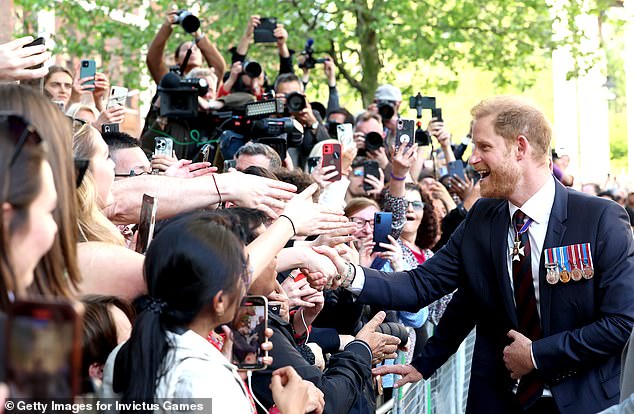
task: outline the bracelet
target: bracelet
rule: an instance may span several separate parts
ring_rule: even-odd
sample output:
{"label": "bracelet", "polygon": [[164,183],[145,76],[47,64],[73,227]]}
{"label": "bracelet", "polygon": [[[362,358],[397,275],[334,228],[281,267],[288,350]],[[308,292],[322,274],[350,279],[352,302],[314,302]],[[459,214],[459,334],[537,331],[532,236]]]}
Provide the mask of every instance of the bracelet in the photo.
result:
{"label": "bracelet", "polygon": [[222,208],[222,200],[218,185],[217,184],[215,176],[215,174],[211,174],[212,178],[214,182],[215,187],[217,191],[217,193],[219,197],[218,208]]}
{"label": "bracelet", "polygon": [[406,175],[405,177],[399,177],[395,176],[391,171],[390,174],[391,178],[398,181],[402,181],[406,179]]}
{"label": "bracelet", "polygon": [[352,263],[348,262],[347,264],[347,268],[346,272],[344,276],[338,275],[337,280],[339,280],[343,279],[341,282],[340,286],[346,288],[350,286],[356,275],[356,269],[354,265]]}
{"label": "bracelet", "polygon": [[286,215],[282,214],[278,216],[281,217],[285,217],[290,223],[292,227],[294,235],[292,236],[295,237],[297,235],[295,227],[293,221]]}
{"label": "bracelet", "polygon": [[205,34],[203,33],[199,36],[195,37],[195,43],[198,44],[204,37],[205,39]]}

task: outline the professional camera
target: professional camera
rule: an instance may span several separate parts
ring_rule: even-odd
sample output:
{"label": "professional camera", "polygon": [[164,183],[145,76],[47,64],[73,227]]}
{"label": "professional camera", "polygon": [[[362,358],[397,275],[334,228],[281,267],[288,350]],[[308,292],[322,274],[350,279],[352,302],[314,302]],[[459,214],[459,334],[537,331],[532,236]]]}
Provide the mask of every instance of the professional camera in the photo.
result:
{"label": "professional camera", "polygon": [[257,78],[261,75],[262,71],[262,67],[258,62],[254,61],[244,61],[243,64],[243,70],[242,74],[246,74],[248,76],[253,79]]}
{"label": "professional camera", "polygon": [[161,79],[158,89],[158,93],[160,98],[160,116],[171,118],[196,118],[198,115],[198,97],[203,96],[207,93],[209,85],[204,78],[193,78],[181,79],[175,72],[170,72]]}
{"label": "professional camera", "polygon": [[305,57],[304,62],[299,64],[300,68],[310,69],[314,68],[316,64],[321,64],[325,63],[326,59],[324,58],[318,58],[316,59],[313,57],[314,51],[312,48],[314,42],[312,38],[309,38],[306,43],[304,50],[300,54]]}
{"label": "professional camera", "polygon": [[417,128],[415,132],[415,143],[421,146],[427,146],[431,145],[431,139],[430,135],[427,131],[422,129],[422,124],[420,121],[416,123],[417,127]]}
{"label": "professional camera", "polygon": [[436,98],[432,97],[422,96],[419,91],[416,96],[409,97],[409,105],[411,109],[416,109],[417,113],[417,118],[421,118],[423,109],[436,109]]}
{"label": "professional camera", "polygon": [[193,33],[197,31],[200,27],[200,20],[188,10],[178,10],[175,22],[176,24],[180,24],[187,33]]}
{"label": "professional camera", "polygon": [[270,99],[246,104],[242,113],[232,115],[222,126],[226,128],[222,133],[219,139],[222,153],[224,159],[232,159],[237,149],[249,141],[265,144],[276,150],[283,160],[286,156],[287,147],[296,147],[301,145],[303,141],[303,128],[299,122],[291,118],[286,117],[276,118],[270,118],[271,115],[281,115],[284,111],[284,106],[280,100]]}
{"label": "professional camera", "polygon": [[286,106],[289,112],[299,112],[303,110],[307,106],[305,97],[302,93],[296,92],[292,92],[286,96]]}
{"label": "professional camera", "polygon": [[386,100],[378,100],[376,103],[378,112],[381,117],[384,121],[392,119],[396,111],[396,103],[392,101]]}
{"label": "professional camera", "polygon": [[405,346],[409,339],[409,334],[406,328],[402,324],[395,322],[384,322],[377,327],[376,332],[394,336],[400,339],[400,343],[399,346]]}
{"label": "professional camera", "polygon": [[373,131],[368,133],[365,136],[365,147],[366,151],[375,151],[379,149],[383,146],[383,138],[380,133],[374,132]]}

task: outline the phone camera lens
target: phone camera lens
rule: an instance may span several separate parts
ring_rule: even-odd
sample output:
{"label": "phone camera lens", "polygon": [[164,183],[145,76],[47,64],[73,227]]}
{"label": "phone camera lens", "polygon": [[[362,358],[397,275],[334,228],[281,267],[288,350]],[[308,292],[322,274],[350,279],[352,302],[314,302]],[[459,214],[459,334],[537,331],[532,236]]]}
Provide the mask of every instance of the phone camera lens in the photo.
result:
{"label": "phone camera lens", "polygon": [[82,62],[82,66],[84,67],[88,67],[88,62]]}

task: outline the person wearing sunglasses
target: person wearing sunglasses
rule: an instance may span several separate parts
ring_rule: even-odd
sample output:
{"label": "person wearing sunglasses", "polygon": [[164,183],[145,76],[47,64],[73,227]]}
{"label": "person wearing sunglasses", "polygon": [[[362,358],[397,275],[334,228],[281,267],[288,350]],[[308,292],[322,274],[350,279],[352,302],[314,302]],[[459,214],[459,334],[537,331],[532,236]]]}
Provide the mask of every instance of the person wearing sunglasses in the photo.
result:
{"label": "person wearing sunglasses", "polygon": [[57,206],[57,195],[51,168],[45,157],[46,153],[41,143],[41,138],[31,123],[20,115],[7,111],[0,111],[0,174],[3,178],[0,182],[0,201],[2,205],[0,241],[0,267],[1,279],[0,310],[6,311],[12,298],[24,296],[28,288],[34,280],[34,272],[40,260],[52,247],[57,231],[57,225],[53,217],[53,212]]}

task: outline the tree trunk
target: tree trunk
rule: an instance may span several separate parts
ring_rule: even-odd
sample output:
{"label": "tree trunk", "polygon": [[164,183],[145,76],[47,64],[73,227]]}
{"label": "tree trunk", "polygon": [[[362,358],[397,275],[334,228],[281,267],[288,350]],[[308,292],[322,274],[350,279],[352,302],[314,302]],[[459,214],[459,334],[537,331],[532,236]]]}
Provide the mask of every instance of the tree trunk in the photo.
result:
{"label": "tree trunk", "polygon": [[373,15],[366,0],[355,0],[354,2],[356,9],[357,26],[356,30],[360,46],[360,60],[362,72],[361,87],[359,90],[361,93],[363,104],[366,108],[373,100],[375,91],[378,85],[378,76],[381,66],[377,41],[377,34],[374,28],[376,20]]}

